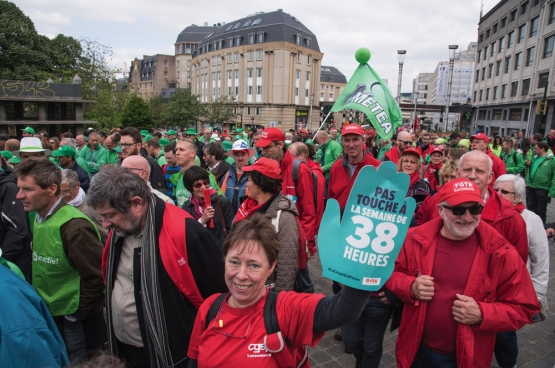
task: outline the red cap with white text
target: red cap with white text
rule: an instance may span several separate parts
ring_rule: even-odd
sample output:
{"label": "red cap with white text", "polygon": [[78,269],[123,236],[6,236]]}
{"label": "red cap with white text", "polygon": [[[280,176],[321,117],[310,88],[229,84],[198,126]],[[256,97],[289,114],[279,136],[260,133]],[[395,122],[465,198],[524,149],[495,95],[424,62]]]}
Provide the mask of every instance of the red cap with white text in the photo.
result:
{"label": "red cap with white text", "polygon": [[449,206],[456,206],[462,203],[469,202],[475,202],[484,205],[484,204],[479,187],[473,182],[464,178],[457,178],[445,184],[439,193],[439,203],[446,201]]}

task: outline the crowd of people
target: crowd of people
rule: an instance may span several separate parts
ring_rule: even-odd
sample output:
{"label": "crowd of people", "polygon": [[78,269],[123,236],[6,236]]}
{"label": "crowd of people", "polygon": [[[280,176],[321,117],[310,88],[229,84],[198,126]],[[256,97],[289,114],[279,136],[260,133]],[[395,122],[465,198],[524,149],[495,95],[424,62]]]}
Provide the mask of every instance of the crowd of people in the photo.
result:
{"label": "crowd of people", "polygon": [[[401,129],[389,140],[380,139],[374,130],[348,123],[339,130],[333,128],[312,133],[302,129],[285,132],[277,128],[224,130],[217,128],[153,131],[125,128],[106,132],[89,129],[79,136],[65,131],[55,138],[26,126],[19,139],[0,135],[1,164],[0,177],[0,291],[8,301],[0,314],[0,359],[12,366],[63,367],[92,359],[101,351],[129,367],[308,367],[307,346],[315,346],[327,330],[336,330],[335,338],[344,342],[346,352],[354,354],[357,367],[379,367],[386,328],[399,329],[396,351],[398,367],[490,367],[493,355],[501,368],[515,367],[518,354],[516,330],[546,318],[549,269],[549,236],[555,235],[555,225],[546,224],[547,205],[555,195],[555,129],[545,138],[538,133],[526,138],[521,131],[510,137],[416,132]],[[413,197],[418,205],[392,275],[383,288],[371,293],[334,282],[328,296],[316,294],[307,263],[318,251],[318,232],[327,199],[336,199],[342,212],[359,171],[366,166],[377,167],[389,160],[411,178],[406,197]]]}

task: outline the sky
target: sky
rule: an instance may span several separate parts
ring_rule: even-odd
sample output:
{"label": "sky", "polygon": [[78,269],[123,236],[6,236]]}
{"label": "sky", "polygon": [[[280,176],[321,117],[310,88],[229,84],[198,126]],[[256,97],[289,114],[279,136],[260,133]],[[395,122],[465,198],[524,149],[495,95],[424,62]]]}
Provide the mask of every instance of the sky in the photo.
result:
{"label": "sky", "polygon": [[412,92],[412,80],[420,73],[434,72],[438,62],[448,60],[448,45],[457,44],[463,50],[467,49],[469,43],[477,41],[477,32],[482,1],[485,14],[497,4],[495,0],[325,0],[278,0],[257,2],[250,0],[213,0],[209,1],[173,0],[16,0],[16,5],[33,21],[38,32],[51,38],[61,33],[79,39],[86,38],[111,47],[113,54],[108,63],[110,67],[123,69],[125,61],[128,65],[136,57],[141,59],[143,55],[164,54],[174,55],[174,44],[179,33],[187,26],[231,22],[257,12],[270,12],[279,9],[294,16],[316,35],[323,56],[322,65],[335,66],[349,79],[358,65],[353,56],[359,47],[367,47],[372,54],[369,64],[383,79],[387,79],[389,87],[396,96],[399,67],[397,50],[406,50],[402,79],[401,92]]}

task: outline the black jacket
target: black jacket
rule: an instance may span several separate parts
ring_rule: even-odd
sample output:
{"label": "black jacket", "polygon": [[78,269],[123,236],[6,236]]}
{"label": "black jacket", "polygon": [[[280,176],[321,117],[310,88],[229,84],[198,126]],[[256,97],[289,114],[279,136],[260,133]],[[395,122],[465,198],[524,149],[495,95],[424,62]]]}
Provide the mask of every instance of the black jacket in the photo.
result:
{"label": "black jacket", "polygon": [[162,169],[158,163],[149,155],[145,149],[141,148],[140,152],[140,156],[144,157],[148,162],[150,166],[150,175],[149,180],[152,187],[153,188],[163,193],[163,194],[167,194],[166,190],[165,183],[164,175]]}
{"label": "black jacket", "polygon": [[227,172],[230,168],[230,165],[224,160],[222,160],[218,166],[212,171],[210,171],[216,178],[216,182],[220,183],[223,177]]}
{"label": "black jacket", "polygon": [[74,171],[77,173],[78,179],[80,183],[80,187],[84,190],[85,194],[88,190],[90,185],[90,180],[89,176],[86,171],[82,168],[75,162],[74,163],[69,169]]}
{"label": "black jacket", "polygon": [[29,282],[31,281],[31,269],[32,253],[31,246],[32,238],[27,214],[24,210],[21,202],[16,197],[18,191],[16,183],[16,179],[12,174],[8,174],[0,170],[0,248],[2,251],[2,257],[18,266]]}
{"label": "black jacket", "polygon": [[206,164],[203,157],[204,157],[203,146],[204,148],[204,143],[200,141],[197,139],[195,139],[195,145],[197,146],[197,150],[196,154],[199,158],[201,163],[201,167],[206,168]]}
{"label": "black jacket", "polygon": [[[221,249],[225,240],[225,236],[222,225],[222,214],[223,212],[223,219],[225,223],[225,227],[228,234],[231,228],[235,214],[231,204],[228,198],[224,196],[220,196],[215,192],[211,197],[211,206],[215,208],[214,223],[214,228],[205,227],[216,239]],[[194,207],[191,201],[188,200],[183,204],[182,209],[188,212],[194,218],[196,219]],[[219,199],[221,210],[221,214],[217,204],[218,199]]]}

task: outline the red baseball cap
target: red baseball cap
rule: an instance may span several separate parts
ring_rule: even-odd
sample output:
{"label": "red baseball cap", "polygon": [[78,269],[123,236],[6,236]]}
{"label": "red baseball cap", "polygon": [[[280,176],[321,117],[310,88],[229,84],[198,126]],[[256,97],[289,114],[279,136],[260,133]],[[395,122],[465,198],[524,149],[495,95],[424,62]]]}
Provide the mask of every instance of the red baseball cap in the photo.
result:
{"label": "red baseball cap", "polygon": [[244,166],[240,169],[245,172],[257,171],[261,174],[274,179],[282,179],[282,173],[280,165],[278,161],[264,157],[260,157],[253,165],[248,166]]}
{"label": "red baseball cap", "polygon": [[362,136],[363,134],[364,136],[364,131],[360,125],[356,124],[348,124],[342,128],[341,135],[343,136],[349,134],[353,134]]}
{"label": "red baseball cap", "polygon": [[299,130],[300,133],[308,134],[307,130],[303,129]]}
{"label": "red baseball cap", "polygon": [[434,149],[430,152],[430,156],[435,153],[439,153],[442,154],[442,149],[439,147],[434,147]]}
{"label": "red baseball cap", "polygon": [[442,188],[439,194],[439,203],[446,201],[449,206],[456,206],[462,203],[469,202],[475,202],[484,205],[484,204],[479,187],[473,182],[464,178],[457,178],[445,184]]}
{"label": "red baseball cap", "polygon": [[261,135],[261,137],[255,145],[256,147],[260,147],[263,148],[269,145],[274,141],[283,141],[285,140],[285,136],[282,130],[277,128],[269,127],[264,129]]}
{"label": "red baseball cap", "polygon": [[486,134],[482,133],[477,133],[479,134],[473,135],[470,138],[471,143],[473,141],[471,140],[477,139],[484,140],[488,145],[489,143],[489,138]]}
{"label": "red baseball cap", "polygon": [[421,158],[421,156],[417,149],[413,147],[409,147],[404,150],[402,155],[405,156],[403,155],[411,154],[415,156],[419,159]]}

